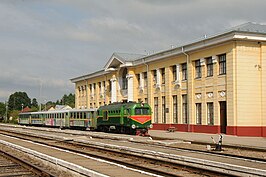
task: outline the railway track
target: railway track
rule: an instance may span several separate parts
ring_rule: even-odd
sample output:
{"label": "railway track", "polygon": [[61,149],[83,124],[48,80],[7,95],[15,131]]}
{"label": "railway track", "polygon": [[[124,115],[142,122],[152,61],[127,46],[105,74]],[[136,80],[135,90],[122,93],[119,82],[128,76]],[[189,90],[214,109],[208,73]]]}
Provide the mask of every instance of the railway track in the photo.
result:
{"label": "railway track", "polygon": [[0,151],[0,176],[5,177],[13,176],[22,177],[28,176],[26,177],[36,177],[40,176],[45,177],[51,177],[55,176],[51,173],[43,169],[32,164],[27,161],[17,157],[13,154],[4,150],[6,148],[1,148]]}
{"label": "railway track", "polygon": [[[75,142],[69,139],[62,139],[59,141],[52,138],[46,137],[45,136],[41,137],[37,135],[34,135],[26,133],[19,132],[15,133],[11,131],[7,132],[1,131],[1,133],[10,136],[14,136],[21,139],[25,139],[43,144],[57,148],[58,148],[88,156],[95,158],[103,159],[113,163],[126,166],[127,168],[131,168],[136,170],[140,170],[144,172],[148,173],[148,175],[157,176],[214,176],[219,176],[218,172],[212,172],[208,171],[198,168],[191,168],[185,165],[175,163],[158,158],[150,157],[146,155],[144,157],[142,153],[130,153],[123,151],[111,148],[112,149],[97,146],[93,146],[79,142]],[[224,176],[223,173],[220,173],[220,176]]]}
{"label": "railway track", "polygon": [[[97,153],[94,151],[96,150],[103,154],[107,154],[106,157],[101,157],[109,160],[113,160],[108,157],[115,156],[123,156],[122,161],[118,161],[118,157],[115,161],[115,163],[125,164],[125,159],[129,159],[129,155],[131,155],[131,161],[135,161],[140,162],[134,165],[131,162],[126,165],[128,166],[134,166],[139,169],[144,164],[153,164],[155,167],[148,169],[146,167],[146,171],[157,171],[157,175],[162,171],[161,175],[183,176],[187,173],[199,174],[204,173],[205,170],[216,171],[215,176],[219,173],[223,173],[228,175],[249,176],[265,176],[265,170],[260,170],[256,169],[257,163],[261,166],[266,166],[265,159],[248,157],[213,152],[209,152],[198,150],[193,150],[181,148],[178,149],[173,147],[164,147],[156,145],[147,145],[142,144],[145,148],[154,149],[158,148],[163,149],[174,152],[179,151],[183,153],[188,153],[201,154],[196,156],[204,155],[212,157],[213,156],[224,158],[224,161],[243,161],[243,163],[249,163],[252,165],[248,168],[238,166],[234,170],[230,170],[231,166],[226,163],[217,164],[212,161],[202,161],[199,158],[200,163],[192,161],[198,159],[192,158],[189,162],[181,158],[186,158],[184,157],[177,156],[174,154],[168,154],[149,150],[142,150],[138,149],[137,151],[141,151],[142,152],[137,152],[133,150],[128,147],[123,147],[123,144],[118,141],[112,141],[112,143],[108,145],[108,144],[94,142],[84,141],[75,141],[75,136],[69,135],[65,136],[68,138],[61,137],[66,132],[53,132],[53,137],[47,135],[46,138],[48,140],[53,140],[55,136],[65,147],[65,143],[71,146],[70,149],[82,149],[87,148],[87,151],[92,153],[87,153],[88,155],[95,156]],[[134,143],[139,147],[139,143],[128,141],[130,142],[125,143],[128,145]],[[169,171],[170,168],[173,173],[163,174],[163,171]],[[30,134],[26,134],[32,136],[38,138],[38,135]],[[209,169],[206,169],[206,165],[209,165]],[[178,168],[179,170],[173,170],[174,168]],[[138,157],[134,159],[133,156],[137,156]],[[119,154],[121,155],[114,155],[114,153]],[[161,166],[163,163],[166,167]],[[205,167],[201,164],[205,163]],[[184,172],[180,173],[180,169]],[[109,153],[106,153],[108,148]],[[161,156],[163,153],[165,157]],[[159,162],[161,164],[156,166]],[[216,165],[213,166],[212,162]],[[225,165],[228,168],[224,168]],[[188,167],[190,167],[196,168],[194,169]],[[176,161],[179,159],[179,162]],[[58,142],[57,145],[59,147]],[[118,147],[119,145],[120,149]]]}

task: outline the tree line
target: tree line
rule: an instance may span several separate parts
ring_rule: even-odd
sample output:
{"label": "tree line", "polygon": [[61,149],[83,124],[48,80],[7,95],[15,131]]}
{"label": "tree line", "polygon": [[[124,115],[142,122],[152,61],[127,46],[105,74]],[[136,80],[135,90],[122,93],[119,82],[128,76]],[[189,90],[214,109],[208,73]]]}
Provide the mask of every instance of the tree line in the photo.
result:
{"label": "tree line", "polygon": [[16,119],[18,115],[22,110],[26,108],[30,111],[47,110],[52,107],[54,107],[57,105],[67,105],[73,108],[75,107],[75,95],[71,93],[67,95],[68,94],[64,94],[63,97],[55,102],[51,101],[47,101],[46,103],[38,103],[36,98],[29,98],[26,92],[15,92],[9,96],[8,102],[4,103],[5,102],[0,102],[0,118],[9,117],[15,118],[12,120],[16,120]]}

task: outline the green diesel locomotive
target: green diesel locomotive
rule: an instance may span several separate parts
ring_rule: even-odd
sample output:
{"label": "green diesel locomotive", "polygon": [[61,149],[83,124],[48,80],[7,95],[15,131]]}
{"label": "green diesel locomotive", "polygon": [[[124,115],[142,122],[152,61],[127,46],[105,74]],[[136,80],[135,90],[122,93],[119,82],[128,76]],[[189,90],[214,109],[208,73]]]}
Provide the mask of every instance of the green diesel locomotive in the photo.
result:
{"label": "green diesel locomotive", "polygon": [[99,131],[110,132],[124,133],[128,134],[145,135],[148,133],[148,128],[152,128],[151,119],[151,110],[150,106],[146,103],[126,102],[128,103],[114,103],[107,105],[99,107],[97,111],[97,128]]}

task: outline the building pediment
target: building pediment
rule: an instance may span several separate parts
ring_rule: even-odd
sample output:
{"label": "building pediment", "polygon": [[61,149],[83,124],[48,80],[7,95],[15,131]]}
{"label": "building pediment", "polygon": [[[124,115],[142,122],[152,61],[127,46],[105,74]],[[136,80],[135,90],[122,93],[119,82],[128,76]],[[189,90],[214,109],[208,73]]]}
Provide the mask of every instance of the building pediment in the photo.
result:
{"label": "building pediment", "polygon": [[111,70],[115,70],[122,64],[124,64],[124,61],[120,58],[118,57],[114,54],[113,54],[110,59],[109,59],[107,63],[104,67],[105,72],[106,71]]}
{"label": "building pediment", "polygon": [[123,67],[132,66],[132,62],[137,59],[142,57],[145,55],[135,54],[119,53],[113,53],[113,54],[104,67],[104,70],[107,71],[117,70],[119,68]]}

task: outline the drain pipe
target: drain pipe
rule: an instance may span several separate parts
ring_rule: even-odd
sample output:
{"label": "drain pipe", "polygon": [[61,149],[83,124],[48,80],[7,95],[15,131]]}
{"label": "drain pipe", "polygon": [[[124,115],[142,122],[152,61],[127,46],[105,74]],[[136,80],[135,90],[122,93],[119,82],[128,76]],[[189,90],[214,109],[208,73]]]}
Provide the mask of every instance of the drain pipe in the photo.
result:
{"label": "drain pipe", "polygon": [[83,81],[84,79],[86,86],[85,84],[86,90],[86,100],[85,98],[86,104],[86,108],[84,109],[88,109],[88,80],[85,79],[85,77],[83,77]]}
{"label": "drain pipe", "polygon": [[187,71],[186,69],[187,74],[186,72],[187,77],[187,81],[186,85],[187,89],[187,118],[188,132],[190,132],[190,122],[189,115],[190,117],[189,110],[189,102],[190,104],[189,97],[189,92],[188,85],[189,87],[188,81],[188,77],[189,79],[188,74],[189,59],[189,55],[184,51],[184,47],[182,45],[182,52],[186,57]]}

